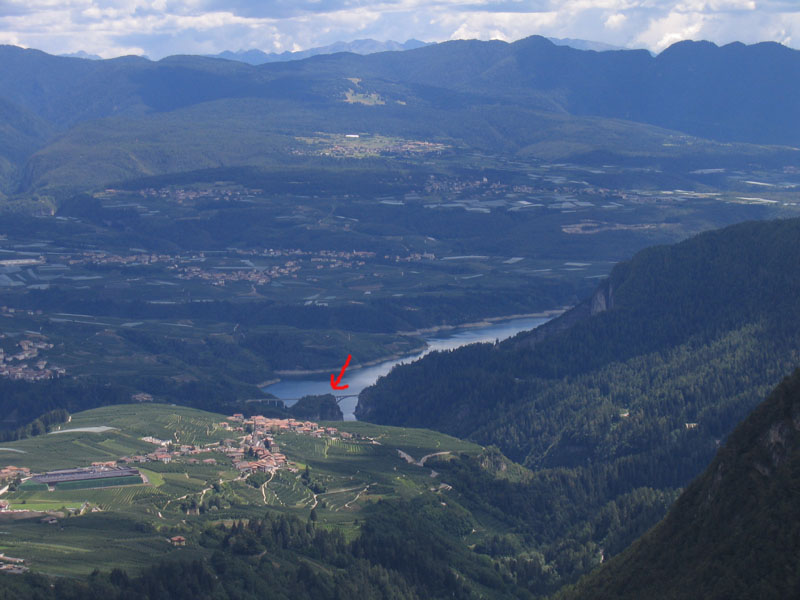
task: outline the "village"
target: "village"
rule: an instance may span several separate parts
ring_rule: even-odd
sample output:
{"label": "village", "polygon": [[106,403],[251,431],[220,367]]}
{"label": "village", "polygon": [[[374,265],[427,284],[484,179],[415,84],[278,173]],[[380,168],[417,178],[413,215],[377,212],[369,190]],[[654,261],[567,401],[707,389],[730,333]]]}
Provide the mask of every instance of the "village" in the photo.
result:
{"label": "village", "polygon": [[353,437],[348,432],[340,432],[334,427],[323,427],[312,421],[299,421],[292,418],[286,419],[270,418],[258,415],[247,418],[237,412],[227,422],[221,422],[220,426],[224,429],[245,433],[238,443],[231,439],[224,440],[224,445],[221,449],[240,473],[266,472],[270,473],[281,468],[290,467],[286,457],[275,441],[274,435],[278,433],[289,432],[316,437],[339,437],[346,439]]}
{"label": "village", "polygon": [[[143,485],[161,485],[149,479],[155,471],[160,473],[165,470],[148,466],[149,470],[139,470],[140,466],[150,463],[217,466],[226,471],[234,470],[236,474],[231,480],[241,482],[258,473],[273,475],[283,469],[296,474],[300,469],[282,451],[278,443],[282,434],[307,436],[316,438],[353,440],[352,434],[312,421],[289,418],[274,418],[257,415],[247,416],[238,412],[218,422],[208,423],[212,438],[219,436],[217,441],[201,444],[183,444],[174,439],[163,439],[149,435],[137,439],[156,447],[153,451],[106,460],[95,461],[86,466],[37,472],[28,467],[10,465],[0,466],[0,496],[12,495],[0,500],[0,513],[6,520],[33,519],[46,526],[61,526],[65,518],[106,511],[108,506],[92,500],[91,490]],[[50,507],[39,509],[28,498],[20,500],[14,493],[29,492],[41,494],[45,497],[50,493],[84,489],[87,493],[80,508],[67,506],[59,510]],[[18,558],[0,553],[0,572],[20,574],[29,571],[28,558]],[[166,539],[175,547],[186,546],[186,538],[179,534]],[[165,472],[173,473],[174,467]]]}
{"label": "village", "polygon": [[[310,148],[299,147],[292,150],[293,155],[309,155],[360,158],[383,155],[414,156],[437,154],[441,154],[451,147],[446,144],[424,140],[414,140],[359,133],[335,134],[317,132],[314,137],[298,137],[297,140],[306,143]],[[365,94],[355,93],[351,89],[346,96],[346,101],[350,103],[375,104],[385,103],[377,94]]]}
{"label": "village", "polygon": [[[67,473],[72,481],[117,477],[123,475],[139,475],[127,465],[159,462],[165,464],[180,460],[187,464],[199,464],[214,465],[219,464],[218,459],[213,457],[201,458],[211,453],[223,454],[243,477],[256,472],[270,473],[282,468],[293,468],[275,440],[275,434],[288,432],[320,438],[352,439],[352,434],[330,427],[324,427],[315,422],[265,417],[261,415],[247,417],[238,413],[217,424],[221,430],[243,434],[235,438],[228,438],[203,446],[180,444],[150,436],[141,437],[143,441],[159,446],[152,452],[140,455],[124,456],[114,460],[92,462],[91,466],[38,474],[32,473],[29,468],[10,465],[0,468],[0,486],[16,486],[29,481],[44,482],[51,485],[58,480],[64,480]],[[0,511],[8,510],[8,502],[0,500]]]}
{"label": "village", "polygon": [[[292,249],[285,250],[268,248],[252,249],[229,248],[225,253],[211,252],[197,252],[186,254],[168,254],[139,251],[122,254],[101,250],[90,250],[63,256],[62,270],[80,266],[109,267],[160,266],[172,272],[178,280],[203,280],[215,286],[223,286],[227,283],[244,281],[256,285],[266,285],[278,278],[298,278],[298,272],[305,268],[317,270],[326,269],[357,268],[365,265],[364,258],[375,258],[375,252],[322,250],[314,252]],[[287,258],[278,264],[254,264],[248,257],[274,259]],[[225,259],[242,257],[234,265]],[[99,274],[88,279],[103,279]],[[35,263],[40,266],[46,261],[42,260]]]}
{"label": "village", "polygon": [[[210,453],[223,454],[242,477],[257,472],[271,473],[282,468],[293,468],[275,440],[275,434],[288,432],[320,438],[352,439],[352,435],[332,427],[323,427],[315,422],[273,418],[256,415],[246,418],[241,414],[235,414],[217,425],[223,430],[243,434],[236,438],[226,438],[216,443],[203,446],[180,444],[146,435],[140,439],[159,447],[152,452],[140,455],[124,456],[114,460],[92,462],[90,467],[82,467],[68,470],[69,481],[104,479],[125,475],[140,475],[127,465],[159,462],[165,464],[178,461],[190,464],[219,465],[218,458],[210,457],[202,458]],[[27,481],[53,483],[64,478],[68,471],[53,471],[41,474],[33,474],[29,468],[9,465],[0,468],[0,484],[22,485]],[[0,511],[9,510],[8,502],[0,501]]]}
{"label": "village", "polygon": [[[53,348],[53,344],[46,341],[45,337],[41,335],[29,335],[17,342],[19,351],[7,353],[0,345],[0,377],[5,377],[13,380],[38,381],[52,379],[66,374],[66,369],[56,366],[48,366],[48,361],[40,356],[40,351],[48,350]],[[3,314],[8,314],[8,309],[3,307]],[[0,339],[6,339],[5,334],[0,334]]]}

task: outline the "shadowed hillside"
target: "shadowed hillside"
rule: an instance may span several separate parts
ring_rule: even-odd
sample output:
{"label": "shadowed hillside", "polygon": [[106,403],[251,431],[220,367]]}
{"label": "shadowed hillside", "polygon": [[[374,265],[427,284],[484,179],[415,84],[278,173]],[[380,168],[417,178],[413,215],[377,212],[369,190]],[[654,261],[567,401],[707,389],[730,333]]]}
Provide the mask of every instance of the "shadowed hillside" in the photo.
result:
{"label": "shadowed hillside", "polygon": [[624,553],[585,580],[564,598],[604,599],[649,598],[656,599],[700,597],[709,599],[780,598],[796,597],[800,589],[796,558],[800,547],[800,515],[796,495],[800,465],[800,370],[785,379],[770,395],[734,432],[706,471],[687,488],[661,523]]}

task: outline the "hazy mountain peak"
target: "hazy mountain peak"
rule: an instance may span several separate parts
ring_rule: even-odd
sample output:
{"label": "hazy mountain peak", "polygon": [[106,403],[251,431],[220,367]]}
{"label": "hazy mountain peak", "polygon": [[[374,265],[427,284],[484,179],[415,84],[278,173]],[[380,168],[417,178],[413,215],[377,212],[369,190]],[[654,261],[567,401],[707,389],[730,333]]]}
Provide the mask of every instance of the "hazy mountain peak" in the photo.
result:
{"label": "hazy mountain peak", "polygon": [[94,54],[90,54],[82,50],[72,53],[67,53],[59,54],[59,56],[73,58],[78,58],[90,60],[102,60],[101,56]]}
{"label": "hazy mountain peak", "polygon": [[572,38],[560,38],[548,37],[547,39],[553,43],[560,46],[568,46],[580,50],[588,50],[600,52],[619,50],[625,50],[626,48],[609,44],[602,42],[587,40]]}
{"label": "hazy mountain peak", "polygon": [[281,62],[304,59],[312,56],[345,52],[364,55],[388,51],[401,51],[414,49],[429,45],[430,43],[414,39],[410,39],[402,43],[391,40],[385,41],[380,41],[372,39],[361,39],[348,42],[341,41],[328,45],[294,52],[288,51],[277,53],[267,53],[258,49],[231,51],[224,51],[211,57],[237,61],[257,65],[274,62]]}

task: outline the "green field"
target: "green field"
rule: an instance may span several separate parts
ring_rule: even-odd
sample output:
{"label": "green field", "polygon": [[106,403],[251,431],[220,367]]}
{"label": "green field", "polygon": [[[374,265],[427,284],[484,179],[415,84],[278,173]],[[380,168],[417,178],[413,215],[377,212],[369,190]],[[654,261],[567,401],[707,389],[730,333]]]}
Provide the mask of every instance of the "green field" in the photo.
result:
{"label": "green field", "polygon": [[[353,439],[316,438],[293,433],[276,434],[276,441],[290,462],[290,469],[279,470],[262,488],[251,486],[241,479],[225,456],[214,451],[202,457],[214,456],[218,465],[190,464],[180,458],[168,464],[147,463],[141,471],[149,483],[114,487],[86,487],[90,482],[78,482],[70,489],[62,484],[51,491],[42,486],[26,486],[2,496],[16,510],[36,511],[17,521],[0,514],[0,551],[26,559],[33,570],[61,575],[89,573],[96,568],[109,569],[118,566],[132,570],[172,554],[189,555],[204,551],[192,542],[209,523],[263,516],[266,509],[307,517],[314,507],[321,522],[339,528],[349,536],[356,534],[354,524],[364,504],[386,498],[411,498],[440,483],[431,476],[431,469],[408,463],[397,451],[405,452],[417,462],[424,456],[441,452],[478,454],[480,446],[427,430],[412,430],[351,422],[327,424],[353,434]],[[113,427],[103,432],[79,431],[47,435],[3,444],[7,448],[25,452],[0,452],[0,465],[28,466],[34,472],[87,465],[96,460],[107,460],[154,450],[155,446],[140,439],[145,436],[203,446],[236,435],[216,426],[225,416],[182,407],[157,404],[139,404],[106,407],[75,414],[62,430],[95,427]],[[172,548],[167,539],[179,533],[190,540],[186,548]],[[40,522],[45,512],[57,516],[59,522],[53,525]],[[310,483],[302,476],[308,466]]]}

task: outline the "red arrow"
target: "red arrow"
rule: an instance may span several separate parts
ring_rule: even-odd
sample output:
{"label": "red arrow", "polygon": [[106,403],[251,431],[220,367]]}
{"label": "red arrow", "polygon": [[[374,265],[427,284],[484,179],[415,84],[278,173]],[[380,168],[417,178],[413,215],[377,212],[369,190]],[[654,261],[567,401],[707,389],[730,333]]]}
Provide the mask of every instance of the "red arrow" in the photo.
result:
{"label": "red arrow", "polygon": [[335,379],[333,374],[331,374],[331,387],[335,390],[347,389],[350,385],[339,385],[344,374],[349,364],[351,359],[351,355],[348,355],[345,363],[340,372],[339,377]]}

